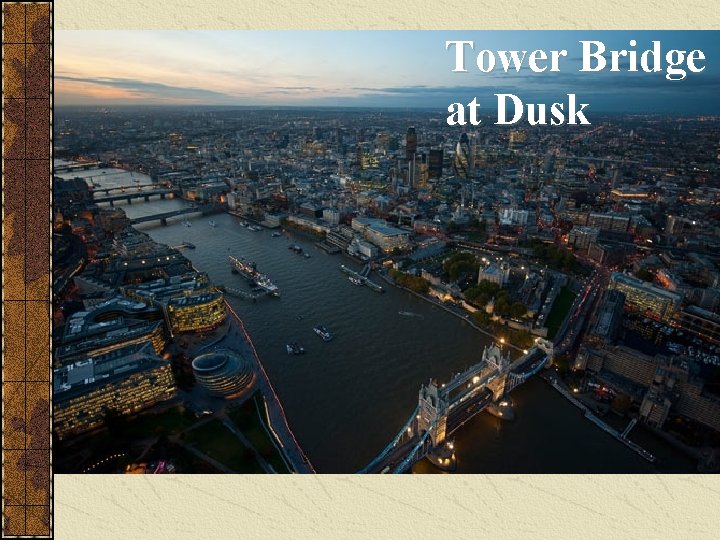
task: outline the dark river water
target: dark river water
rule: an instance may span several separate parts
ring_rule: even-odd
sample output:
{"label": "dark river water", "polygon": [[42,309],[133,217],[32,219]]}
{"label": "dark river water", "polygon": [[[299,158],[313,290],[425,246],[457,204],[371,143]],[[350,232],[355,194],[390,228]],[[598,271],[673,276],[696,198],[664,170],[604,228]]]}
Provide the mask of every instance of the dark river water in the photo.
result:
{"label": "dark river water", "polygon": [[[199,270],[207,272],[216,284],[246,289],[245,279],[232,273],[228,255],[249,258],[281,288],[282,298],[261,298],[257,302],[227,297],[245,323],[284,408],[296,437],[319,472],[354,472],[367,463],[388,443],[416,406],[420,385],[432,377],[442,381],[480,359],[481,351],[491,341],[460,319],[404,291],[386,287],[385,295],[352,285],[338,268],[341,263],[359,270],[359,265],[340,255],[329,256],[310,240],[290,233],[275,239],[268,230],[253,232],[241,226],[239,219],[226,214],[212,216],[218,227],[210,227],[208,217],[190,217],[191,228],[178,217],[167,225],[149,224],[138,226],[159,242],[176,246],[186,241],[195,244],[196,249],[183,251]],[[507,424],[483,412],[455,433],[459,473],[547,473],[693,471],[693,463],[651,438],[646,447],[659,455],[659,465],[651,465],[581,417],[579,411],[539,378],[513,391],[517,419]],[[130,218],[182,208],[186,203],[178,199],[122,204]],[[322,324],[334,332],[335,340],[325,343],[311,331],[315,324]],[[296,340],[309,351],[303,356],[287,356],[285,345]],[[312,257],[304,259],[287,248],[292,242],[301,245]],[[427,462],[415,467],[416,472],[435,472]],[[398,311],[411,312],[416,316],[399,315]],[[386,285],[376,276],[372,280]]]}

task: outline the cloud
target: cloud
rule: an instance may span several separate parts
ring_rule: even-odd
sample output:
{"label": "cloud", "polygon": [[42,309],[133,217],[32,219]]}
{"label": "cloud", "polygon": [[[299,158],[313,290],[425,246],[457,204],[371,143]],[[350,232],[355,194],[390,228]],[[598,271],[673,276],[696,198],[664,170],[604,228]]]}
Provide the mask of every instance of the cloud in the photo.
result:
{"label": "cloud", "polygon": [[206,101],[228,101],[234,99],[230,94],[196,87],[186,87],[170,85],[156,82],[151,82],[127,78],[101,77],[81,77],[65,75],[56,75],[54,80],[72,83],[93,85],[125,91],[142,98],[161,100],[169,99],[173,100]]}

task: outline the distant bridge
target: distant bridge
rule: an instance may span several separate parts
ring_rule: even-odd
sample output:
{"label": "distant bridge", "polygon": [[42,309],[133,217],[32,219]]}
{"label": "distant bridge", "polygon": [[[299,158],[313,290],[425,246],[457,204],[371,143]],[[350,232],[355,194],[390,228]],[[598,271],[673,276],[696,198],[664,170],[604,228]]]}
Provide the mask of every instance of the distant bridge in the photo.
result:
{"label": "distant bridge", "polygon": [[552,344],[539,338],[537,344],[525,354],[513,362],[495,345],[484,348],[481,361],[461,373],[455,374],[448,383],[439,386],[432,380],[419,391],[418,405],[393,439],[360,473],[404,473],[415,463],[426,457],[433,463],[442,467],[451,467],[455,462],[454,443],[448,439],[455,431],[491,404],[498,401],[543,368],[552,357]]}
{"label": "distant bridge", "polygon": [[168,225],[167,220],[170,218],[186,214],[199,213],[205,215],[218,213],[226,210],[226,206],[221,204],[209,203],[199,205],[195,204],[182,209],[161,213],[130,219],[130,225],[132,225],[159,220],[162,225]]}
{"label": "distant bridge", "polygon": [[129,221],[131,225],[159,220],[162,225],[167,225],[167,220],[170,218],[182,215],[194,213],[203,213],[202,207],[193,206],[173,211],[134,218]]}
{"label": "distant bridge", "polygon": [[147,202],[152,197],[158,196],[161,199],[165,199],[167,194],[179,195],[180,191],[166,188],[157,188],[150,191],[137,191],[130,193],[125,192],[123,193],[103,196],[101,197],[93,196],[93,201],[96,203],[102,203],[109,202],[112,207],[115,201],[125,201],[129,204],[132,204],[132,199],[137,199],[142,198]]}
{"label": "distant bridge", "polygon": [[[133,189],[140,189],[148,187],[151,188],[162,188],[166,186],[156,183],[147,183],[143,184],[137,183],[138,184],[119,186],[109,187],[105,187],[93,184],[93,193],[104,193],[109,196],[110,192],[119,191],[125,192],[125,191]],[[91,178],[95,178],[100,176],[89,177]]]}

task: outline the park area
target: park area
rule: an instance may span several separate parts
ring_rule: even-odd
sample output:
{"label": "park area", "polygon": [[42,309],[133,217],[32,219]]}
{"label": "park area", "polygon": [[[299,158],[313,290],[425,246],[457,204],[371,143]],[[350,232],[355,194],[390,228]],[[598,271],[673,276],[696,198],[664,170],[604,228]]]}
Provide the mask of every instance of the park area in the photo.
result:
{"label": "park area", "polygon": [[553,339],[560,328],[564,320],[574,301],[576,295],[566,287],[563,287],[554,302],[548,317],[546,324],[548,331],[547,339]]}

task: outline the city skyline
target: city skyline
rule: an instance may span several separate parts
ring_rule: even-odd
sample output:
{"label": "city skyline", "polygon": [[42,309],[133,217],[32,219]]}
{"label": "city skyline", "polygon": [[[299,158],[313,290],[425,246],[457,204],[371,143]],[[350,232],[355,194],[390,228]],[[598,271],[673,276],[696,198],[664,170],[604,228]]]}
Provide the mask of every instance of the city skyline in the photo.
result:
{"label": "city skyline", "polygon": [[[436,108],[443,113],[451,102],[467,102],[477,95],[486,110],[494,108],[494,93],[515,93],[527,102],[552,102],[574,92],[596,112],[704,114],[717,114],[720,110],[716,97],[720,89],[720,73],[716,62],[720,49],[714,32],[667,31],[663,32],[636,31],[560,32],[524,31],[465,32],[426,31],[58,31],[55,53],[55,105],[138,105],[295,106]],[[672,49],[704,51],[706,69],[701,73],[691,73],[682,81],[666,81],[664,68],[658,73],[601,72],[581,73],[580,40],[601,40],[609,50],[627,48],[631,39],[637,40],[637,53],[652,47],[654,39],[662,43],[663,68],[665,51]],[[481,50],[567,50],[569,55],[561,60],[559,72],[532,73],[526,65],[519,71],[482,73],[474,66],[475,55]],[[455,53],[444,48],[446,40],[473,40],[476,54],[468,54],[466,73],[453,73]]]}

